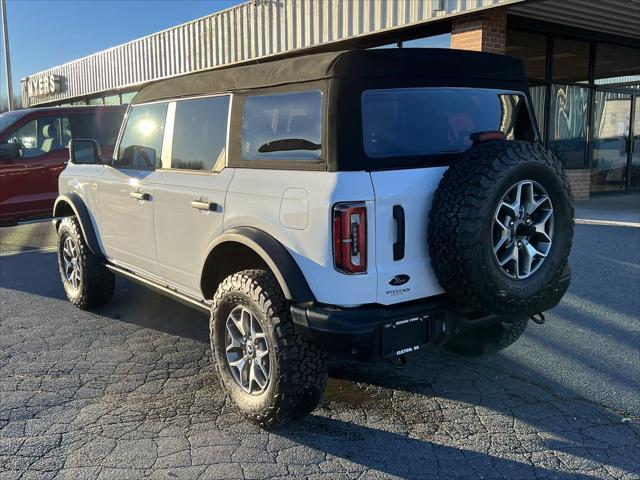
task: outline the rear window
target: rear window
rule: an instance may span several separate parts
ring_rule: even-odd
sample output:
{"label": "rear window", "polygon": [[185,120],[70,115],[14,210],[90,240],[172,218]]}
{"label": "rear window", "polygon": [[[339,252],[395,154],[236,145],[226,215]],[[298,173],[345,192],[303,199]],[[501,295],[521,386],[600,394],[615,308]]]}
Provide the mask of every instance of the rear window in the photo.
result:
{"label": "rear window", "polygon": [[321,154],[322,100],[322,92],[315,90],[293,93],[253,96],[246,97],[244,108],[242,132],[242,156],[244,160],[306,160],[313,161],[319,159]]}
{"label": "rear window", "polygon": [[407,89],[392,89],[370,90],[361,93],[364,152],[371,158],[410,157],[435,155],[462,152],[471,146],[470,135],[475,132],[488,131],[502,131],[507,139],[534,140],[535,136],[524,95],[480,89],[432,88],[411,88]]}

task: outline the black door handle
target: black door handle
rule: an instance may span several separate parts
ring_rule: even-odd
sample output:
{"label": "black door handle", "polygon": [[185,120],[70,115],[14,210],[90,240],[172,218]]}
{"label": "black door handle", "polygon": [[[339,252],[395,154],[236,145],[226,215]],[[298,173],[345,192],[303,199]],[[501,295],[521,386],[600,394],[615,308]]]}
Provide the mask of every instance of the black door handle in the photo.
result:
{"label": "black door handle", "polygon": [[405,254],[405,213],[403,207],[400,205],[393,205],[393,217],[395,221],[396,225],[396,229],[397,235],[396,241],[393,245],[393,257],[394,261],[400,260],[404,258]]}
{"label": "black door handle", "polygon": [[151,197],[149,193],[143,192],[130,192],[130,197],[135,199],[138,200],[149,201]]}
{"label": "black door handle", "polygon": [[216,211],[218,206],[216,203],[212,202],[205,201],[199,200],[194,200],[192,201],[191,202],[191,207],[199,210],[212,211]]}

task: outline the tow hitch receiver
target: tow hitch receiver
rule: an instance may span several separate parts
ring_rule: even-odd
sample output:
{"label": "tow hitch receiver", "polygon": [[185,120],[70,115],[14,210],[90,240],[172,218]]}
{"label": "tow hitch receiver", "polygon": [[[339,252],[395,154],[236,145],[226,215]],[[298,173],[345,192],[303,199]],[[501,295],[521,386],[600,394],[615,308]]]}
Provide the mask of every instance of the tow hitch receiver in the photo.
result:
{"label": "tow hitch receiver", "polygon": [[542,325],[545,323],[545,317],[543,313],[539,312],[531,315],[530,319],[537,324]]}

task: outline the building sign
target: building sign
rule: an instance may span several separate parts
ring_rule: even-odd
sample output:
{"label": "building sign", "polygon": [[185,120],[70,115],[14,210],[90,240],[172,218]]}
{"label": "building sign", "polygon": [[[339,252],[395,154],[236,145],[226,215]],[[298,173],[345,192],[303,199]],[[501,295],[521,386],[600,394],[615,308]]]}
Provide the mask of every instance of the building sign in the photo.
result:
{"label": "building sign", "polygon": [[45,96],[56,94],[61,92],[62,78],[61,76],[53,74],[49,74],[36,78],[30,78],[27,80],[28,90],[28,94],[30,98]]}

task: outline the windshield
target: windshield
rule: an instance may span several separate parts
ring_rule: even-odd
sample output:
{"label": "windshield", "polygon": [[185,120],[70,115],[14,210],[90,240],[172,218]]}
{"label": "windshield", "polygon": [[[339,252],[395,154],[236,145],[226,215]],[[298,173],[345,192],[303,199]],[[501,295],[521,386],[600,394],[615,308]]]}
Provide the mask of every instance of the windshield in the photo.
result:
{"label": "windshield", "polygon": [[470,137],[472,133],[486,131],[502,131],[508,140],[516,139],[534,141],[535,137],[524,95],[515,93],[506,93],[494,90],[459,88],[409,88],[405,89],[392,89],[370,90],[363,92],[361,99],[362,104],[363,138],[365,153],[371,158],[406,157],[423,156],[462,152],[472,145]]}
{"label": "windshield", "polygon": [[5,130],[28,113],[27,111],[13,111],[11,112],[7,112],[0,114],[0,134]]}

